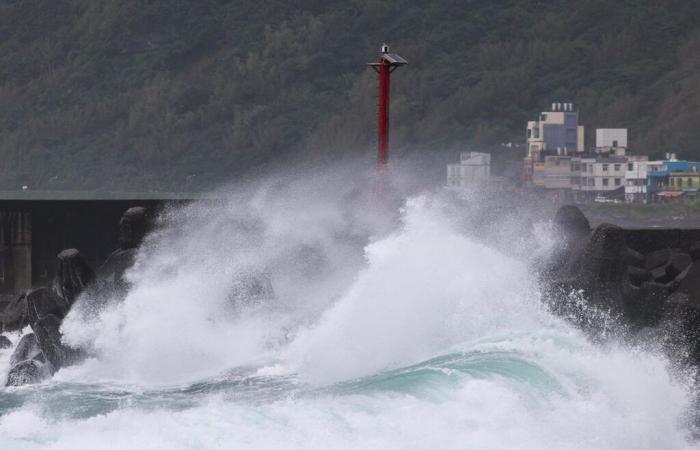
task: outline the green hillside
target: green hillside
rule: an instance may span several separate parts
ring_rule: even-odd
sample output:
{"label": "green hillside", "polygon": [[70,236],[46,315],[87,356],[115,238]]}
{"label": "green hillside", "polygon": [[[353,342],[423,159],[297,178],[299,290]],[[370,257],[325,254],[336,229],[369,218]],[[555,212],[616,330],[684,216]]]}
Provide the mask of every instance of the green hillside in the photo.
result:
{"label": "green hillside", "polygon": [[322,160],[373,151],[376,79],[363,64],[375,59],[379,44],[386,40],[411,63],[394,76],[392,107],[392,145],[404,151],[439,152],[471,145],[497,149],[501,141],[523,142],[525,121],[554,100],[576,102],[586,126],[629,127],[634,151],[654,155],[675,150],[681,157],[700,158],[700,2],[684,0],[473,1],[279,0],[238,1],[206,0],[2,0],[0,12],[0,189],[12,189],[25,184],[37,189],[133,189],[194,190],[295,158]]}

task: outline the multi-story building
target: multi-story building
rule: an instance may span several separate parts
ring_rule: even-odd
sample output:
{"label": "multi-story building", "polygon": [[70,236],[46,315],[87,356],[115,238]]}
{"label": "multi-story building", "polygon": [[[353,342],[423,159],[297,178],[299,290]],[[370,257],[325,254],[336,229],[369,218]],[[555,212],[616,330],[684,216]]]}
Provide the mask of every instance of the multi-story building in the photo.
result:
{"label": "multi-story building", "polygon": [[669,191],[681,192],[685,201],[696,201],[700,187],[700,172],[698,172],[698,165],[694,165],[690,167],[690,171],[684,172],[673,172],[669,173]]}
{"label": "multi-story building", "polygon": [[697,191],[700,186],[700,174],[697,170],[696,166],[692,167],[690,172],[673,172],[669,174],[669,189],[688,192],[689,191]]}
{"label": "multi-story building", "polygon": [[546,176],[537,173],[537,169],[547,170],[540,163],[546,164],[545,157],[550,156],[573,156],[584,151],[584,128],[578,124],[578,114],[572,103],[553,103],[550,111],[542,112],[537,120],[528,122],[527,127],[527,155],[524,159],[524,180],[528,185],[541,186],[546,185]]}
{"label": "multi-story building", "polygon": [[648,156],[629,156],[625,173],[625,201],[631,203],[645,203],[648,201],[647,196],[647,173],[653,171],[658,171],[663,165],[661,161],[648,161]]}
{"label": "multi-story building", "polygon": [[576,191],[575,196],[580,200],[591,200],[601,195],[610,198],[622,199],[624,196],[625,174],[627,158],[622,156],[592,155],[580,157],[579,164],[580,169],[577,174],[579,182],[571,188]]}
{"label": "multi-story building", "polygon": [[648,172],[647,177],[647,196],[648,202],[661,202],[687,200],[694,201],[697,197],[698,189],[700,186],[700,179],[698,175],[700,171],[700,162],[688,161],[684,161],[676,159],[674,154],[667,154],[667,159],[662,161],[658,170]]}
{"label": "multi-story building", "polygon": [[544,159],[543,176],[544,186],[547,189],[561,189],[570,190],[575,181],[575,178],[573,168],[574,166],[573,161],[577,159],[575,156],[545,156]]}
{"label": "multi-story building", "polygon": [[552,154],[572,154],[584,151],[584,128],[578,124],[578,114],[572,103],[553,103],[550,111],[541,112],[538,121],[529,121],[527,127],[528,155],[532,156],[538,152],[548,152]]}

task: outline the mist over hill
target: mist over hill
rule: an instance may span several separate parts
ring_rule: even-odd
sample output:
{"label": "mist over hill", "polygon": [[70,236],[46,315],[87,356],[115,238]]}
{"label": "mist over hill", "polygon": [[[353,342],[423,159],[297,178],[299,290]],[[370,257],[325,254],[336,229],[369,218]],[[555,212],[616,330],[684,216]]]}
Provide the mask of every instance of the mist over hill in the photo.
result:
{"label": "mist over hill", "polygon": [[379,45],[386,40],[411,63],[392,79],[392,146],[402,152],[443,152],[471,145],[495,151],[502,158],[519,156],[524,149],[505,149],[500,142],[524,142],[524,122],[554,100],[575,102],[585,126],[629,127],[633,152],[657,156],[672,150],[684,158],[700,158],[700,2],[683,0],[492,1],[260,0],[256,1],[116,0],[3,0],[0,9],[0,189],[16,189],[25,184],[34,189],[196,190],[293,160],[330,161],[374,152],[376,75],[363,64],[375,60]]}

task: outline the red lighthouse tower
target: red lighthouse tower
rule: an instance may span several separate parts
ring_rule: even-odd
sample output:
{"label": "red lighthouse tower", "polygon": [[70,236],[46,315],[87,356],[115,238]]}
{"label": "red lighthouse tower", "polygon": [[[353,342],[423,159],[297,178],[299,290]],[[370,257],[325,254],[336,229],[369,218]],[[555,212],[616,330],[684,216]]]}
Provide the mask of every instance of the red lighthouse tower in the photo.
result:
{"label": "red lighthouse tower", "polygon": [[381,48],[379,62],[369,64],[379,75],[378,119],[378,167],[380,172],[384,172],[388,161],[389,139],[389,106],[390,84],[390,75],[396,68],[407,64],[407,61],[397,54],[388,52],[390,51],[388,44],[383,44]]}

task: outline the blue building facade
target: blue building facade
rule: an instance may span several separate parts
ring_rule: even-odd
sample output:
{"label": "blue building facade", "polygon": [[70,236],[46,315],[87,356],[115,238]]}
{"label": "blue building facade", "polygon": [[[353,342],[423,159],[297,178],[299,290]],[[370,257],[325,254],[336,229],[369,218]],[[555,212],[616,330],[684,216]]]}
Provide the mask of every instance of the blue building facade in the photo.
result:
{"label": "blue building facade", "polygon": [[663,160],[660,170],[651,170],[647,172],[647,202],[652,203],[661,195],[668,192],[670,187],[669,182],[670,175],[673,173],[679,173],[696,172],[700,171],[700,162],[676,160]]}

